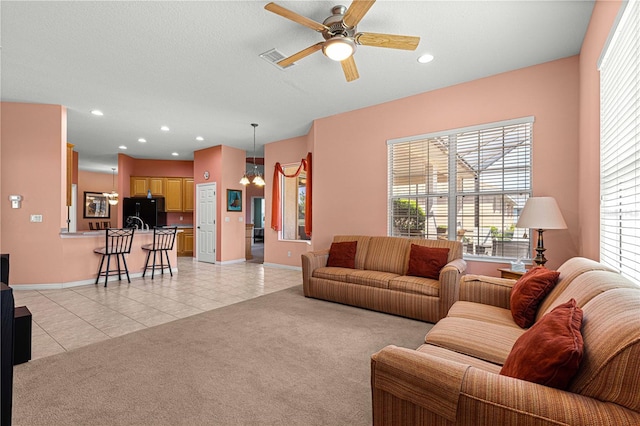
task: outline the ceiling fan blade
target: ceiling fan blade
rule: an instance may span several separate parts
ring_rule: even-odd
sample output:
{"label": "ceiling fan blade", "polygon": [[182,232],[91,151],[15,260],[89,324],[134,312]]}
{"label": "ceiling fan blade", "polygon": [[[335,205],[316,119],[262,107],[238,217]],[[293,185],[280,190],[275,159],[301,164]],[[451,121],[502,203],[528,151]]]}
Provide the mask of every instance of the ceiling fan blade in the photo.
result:
{"label": "ceiling fan blade", "polygon": [[342,61],[341,62],[342,67],[347,81],[349,82],[355,80],[359,78],[359,74],[357,69],[353,55],[348,58]]}
{"label": "ceiling fan blade", "polygon": [[290,65],[321,49],[324,43],[325,42],[319,42],[319,43],[312,45],[293,55],[278,62],[277,64],[283,68]]}
{"label": "ceiling fan blade", "polygon": [[343,20],[344,24],[348,27],[355,27],[361,20],[375,2],[375,0],[353,0],[353,1],[345,13]]}
{"label": "ceiling fan blade", "polygon": [[312,19],[305,17],[287,9],[272,2],[269,2],[264,8],[269,11],[285,18],[293,21],[297,23],[318,31],[328,30],[329,28],[322,24],[312,20]]}
{"label": "ceiling fan blade", "polygon": [[374,33],[359,33],[354,37],[357,44],[369,46],[390,48],[408,50],[415,50],[420,42],[420,37]]}

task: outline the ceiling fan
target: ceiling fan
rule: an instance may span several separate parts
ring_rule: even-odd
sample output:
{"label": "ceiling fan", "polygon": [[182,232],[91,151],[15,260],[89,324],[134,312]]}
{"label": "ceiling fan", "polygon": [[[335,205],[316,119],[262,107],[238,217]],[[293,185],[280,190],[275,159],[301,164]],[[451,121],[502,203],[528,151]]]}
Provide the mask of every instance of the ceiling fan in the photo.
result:
{"label": "ceiling fan", "polygon": [[354,0],[349,7],[339,5],[332,8],[332,15],[320,23],[289,10],[272,2],[266,5],[264,9],[321,33],[325,40],[308,47],[293,55],[278,62],[280,66],[285,67],[321,49],[325,55],[331,59],[341,62],[342,67],[347,81],[353,81],[360,77],[353,56],[357,45],[409,50],[415,50],[420,42],[420,37],[374,33],[357,32],[357,25],[375,2],[375,0]]}

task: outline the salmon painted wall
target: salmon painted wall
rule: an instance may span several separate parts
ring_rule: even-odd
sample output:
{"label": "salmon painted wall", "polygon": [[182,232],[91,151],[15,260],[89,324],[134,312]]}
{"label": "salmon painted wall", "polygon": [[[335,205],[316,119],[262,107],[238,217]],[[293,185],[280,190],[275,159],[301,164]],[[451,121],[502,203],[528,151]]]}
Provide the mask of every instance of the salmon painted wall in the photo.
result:
{"label": "salmon painted wall", "polygon": [[89,226],[89,222],[104,221],[109,221],[113,227],[117,227],[119,222],[119,204],[110,208],[110,218],[102,219],[89,219],[83,218],[84,200],[84,192],[95,192],[100,193],[107,192],[111,192],[113,185],[113,178],[112,173],[100,173],[80,170],[78,173],[78,185],[77,216],[77,231],[80,232],[90,230]]}
{"label": "salmon painted wall", "polygon": [[[311,133],[314,159],[313,166],[313,249],[328,248],[335,234],[387,235],[387,140],[528,116],[535,116],[533,139],[533,191],[535,196],[555,196],[570,229],[545,232],[548,266],[554,268],[569,258],[578,254],[578,138],[579,58],[574,56],[370,107],[317,120]],[[268,144],[267,164],[272,167],[276,157],[284,157],[293,150],[292,161],[301,155],[310,142],[303,138]],[[291,264],[285,256],[287,249],[270,233],[265,242],[265,262]],[[497,275],[496,268],[506,265],[486,262],[469,262],[468,272]],[[270,188],[266,194],[270,201]]]}
{"label": "salmon painted wall", "polygon": [[599,170],[600,142],[600,76],[596,65],[622,2],[609,0],[596,2],[580,54],[580,115],[579,138],[580,142],[579,157],[579,209],[580,213],[579,228],[580,242],[579,246],[581,255],[592,259],[599,260],[599,210],[600,188],[599,174],[595,171]]}
{"label": "salmon painted wall", "polygon": [[[63,252],[60,234],[61,228],[66,225],[66,109],[58,105],[7,103],[2,102],[0,151],[1,173],[0,206],[2,220],[0,226],[0,250],[11,255],[11,275],[10,280],[12,284],[49,282],[61,282],[65,266],[62,259]],[[8,199],[10,194],[17,194],[23,197],[21,208],[13,209]],[[43,219],[40,223],[30,222],[30,215],[42,215]]]}
{"label": "salmon painted wall", "polygon": [[239,182],[244,170],[246,162],[246,151],[235,148],[226,146],[222,146],[222,163],[224,166],[221,171],[221,185],[218,185],[218,199],[223,198],[218,205],[222,214],[220,215],[223,219],[218,222],[220,231],[221,251],[220,255],[221,262],[231,262],[245,259],[245,219],[246,203],[243,204],[241,212],[227,211],[227,189],[241,190],[243,201],[246,196],[246,190]]}
{"label": "salmon painted wall", "polygon": [[[306,157],[313,131],[310,131],[308,135],[289,139],[265,145],[265,178],[266,182],[265,189],[265,241],[264,262],[274,264],[300,267],[300,255],[312,249],[311,241],[292,241],[280,240],[278,233],[271,228],[271,222],[272,194],[274,181],[273,176],[275,165],[279,161],[283,166],[295,164],[299,166],[301,159]],[[317,176],[314,170],[313,179]],[[314,197],[314,207],[316,202]]]}

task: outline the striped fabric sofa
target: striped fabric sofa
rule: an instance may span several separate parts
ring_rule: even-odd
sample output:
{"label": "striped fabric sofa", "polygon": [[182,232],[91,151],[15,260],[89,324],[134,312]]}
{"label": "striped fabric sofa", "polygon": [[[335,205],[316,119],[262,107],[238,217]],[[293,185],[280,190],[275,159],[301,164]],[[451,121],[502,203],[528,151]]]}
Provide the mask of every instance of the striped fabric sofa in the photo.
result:
{"label": "striped fabric sofa", "polygon": [[[380,236],[363,236],[343,235],[334,237],[333,242],[357,241],[355,269],[336,267],[326,267],[330,249],[304,253],[302,257],[303,287],[305,296],[336,302],[430,322],[435,322],[444,317],[451,306],[458,298],[460,278],[466,269],[466,263],[462,258],[462,244],[456,241]],[[448,262],[441,270],[438,280],[407,275],[411,244],[423,246],[449,249]]]}
{"label": "striped fabric sofa", "polygon": [[565,391],[498,374],[516,339],[526,331],[514,324],[509,307],[509,296],[514,280],[468,275],[461,278],[460,300],[453,305],[448,314],[429,331],[422,346],[415,350],[388,346],[372,356],[371,367],[374,424],[451,425],[640,425],[640,287],[599,263],[583,258],[573,258],[564,263],[558,270],[560,274],[557,285],[538,307],[536,322],[555,307],[573,298],[583,311],[582,334],[585,348],[579,369]]}

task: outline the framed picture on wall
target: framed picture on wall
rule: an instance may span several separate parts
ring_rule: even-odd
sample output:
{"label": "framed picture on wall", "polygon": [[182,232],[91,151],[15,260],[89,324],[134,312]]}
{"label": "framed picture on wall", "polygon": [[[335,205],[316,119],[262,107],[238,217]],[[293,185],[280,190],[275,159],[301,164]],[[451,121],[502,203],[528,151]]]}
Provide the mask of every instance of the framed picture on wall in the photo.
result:
{"label": "framed picture on wall", "polygon": [[91,192],[84,192],[84,201],[83,218],[110,218],[110,205],[107,200],[107,197],[103,193]]}
{"label": "framed picture on wall", "polygon": [[227,211],[231,211],[240,212],[242,211],[242,191],[240,190],[227,189]]}

